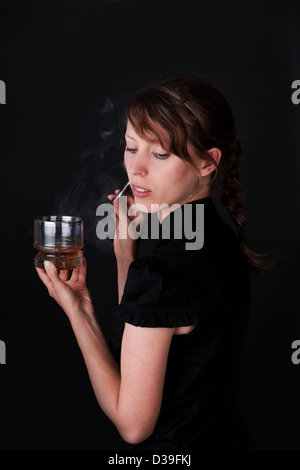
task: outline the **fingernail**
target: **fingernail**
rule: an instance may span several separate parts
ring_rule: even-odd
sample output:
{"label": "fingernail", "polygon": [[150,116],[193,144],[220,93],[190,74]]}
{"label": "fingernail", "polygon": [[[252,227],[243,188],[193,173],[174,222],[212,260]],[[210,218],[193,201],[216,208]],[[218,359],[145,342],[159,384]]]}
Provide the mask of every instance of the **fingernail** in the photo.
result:
{"label": "fingernail", "polygon": [[51,269],[52,267],[52,263],[48,261],[44,261],[45,270],[46,269]]}

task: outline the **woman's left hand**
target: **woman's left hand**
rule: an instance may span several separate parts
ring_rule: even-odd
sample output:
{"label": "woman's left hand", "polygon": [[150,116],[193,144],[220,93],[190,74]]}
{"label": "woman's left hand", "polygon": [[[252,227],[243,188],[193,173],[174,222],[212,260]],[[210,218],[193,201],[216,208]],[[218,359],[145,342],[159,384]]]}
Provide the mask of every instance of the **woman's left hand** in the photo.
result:
{"label": "woman's left hand", "polygon": [[[127,203],[125,208],[121,203],[119,199],[114,199],[117,194],[118,194],[119,190],[115,190],[115,194],[108,195],[108,199],[112,202],[115,210],[116,216],[116,230],[114,242],[114,250],[117,262],[126,263],[126,261],[130,262],[137,258],[139,241],[139,238],[133,238],[130,233],[130,225],[139,214],[138,212],[135,216],[130,216],[128,215],[130,207],[134,204],[134,198],[130,195],[125,195],[127,199]],[[122,233],[120,238],[120,227],[122,227]],[[126,233],[123,233],[125,227]]]}

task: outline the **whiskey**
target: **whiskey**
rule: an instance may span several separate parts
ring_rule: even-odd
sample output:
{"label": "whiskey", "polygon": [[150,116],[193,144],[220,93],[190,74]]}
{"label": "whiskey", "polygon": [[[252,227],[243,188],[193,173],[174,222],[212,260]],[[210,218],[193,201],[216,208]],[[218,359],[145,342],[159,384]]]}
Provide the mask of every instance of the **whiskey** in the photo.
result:
{"label": "whiskey", "polygon": [[46,250],[41,247],[34,246],[39,252],[34,258],[34,266],[40,268],[44,268],[44,261],[51,261],[55,265],[58,270],[69,270],[78,269],[82,264],[82,259],[78,247],[68,247],[67,249],[55,250]]}

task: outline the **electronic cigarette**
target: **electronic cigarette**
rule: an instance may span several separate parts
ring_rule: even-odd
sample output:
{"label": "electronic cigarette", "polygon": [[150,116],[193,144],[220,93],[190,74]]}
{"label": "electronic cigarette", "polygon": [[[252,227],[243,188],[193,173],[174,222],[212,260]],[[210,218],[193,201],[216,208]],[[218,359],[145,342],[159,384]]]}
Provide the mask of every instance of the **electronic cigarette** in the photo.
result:
{"label": "electronic cigarette", "polygon": [[114,197],[113,201],[117,200],[118,199],[127,192],[130,188],[130,182],[128,181],[121,191]]}

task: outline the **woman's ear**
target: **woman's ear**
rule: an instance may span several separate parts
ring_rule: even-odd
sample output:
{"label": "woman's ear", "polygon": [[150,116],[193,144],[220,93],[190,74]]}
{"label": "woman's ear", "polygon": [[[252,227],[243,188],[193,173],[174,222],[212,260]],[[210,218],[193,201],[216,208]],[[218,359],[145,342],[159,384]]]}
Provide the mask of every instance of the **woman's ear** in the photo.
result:
{"label": "woman's ear", "polygon": [[213,159],[215,163],[212,162],[208,160],[201,160],[200,171],[201,169],[201,174],[202,176],[206,176],[212,173],[216,168],[219,164],[222,154],[219,148],[212,148],[207,151],[207,152]]}

